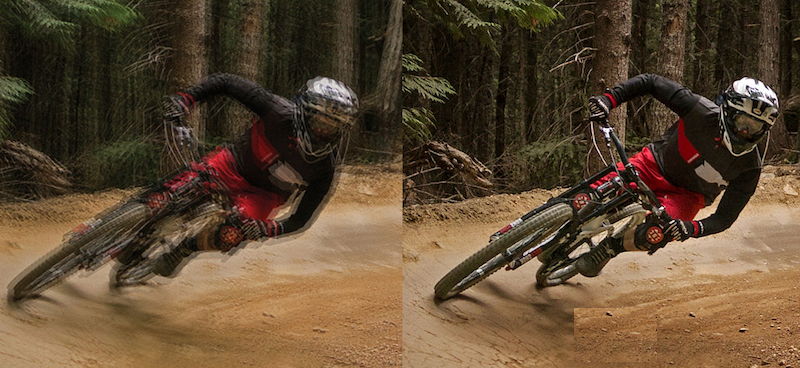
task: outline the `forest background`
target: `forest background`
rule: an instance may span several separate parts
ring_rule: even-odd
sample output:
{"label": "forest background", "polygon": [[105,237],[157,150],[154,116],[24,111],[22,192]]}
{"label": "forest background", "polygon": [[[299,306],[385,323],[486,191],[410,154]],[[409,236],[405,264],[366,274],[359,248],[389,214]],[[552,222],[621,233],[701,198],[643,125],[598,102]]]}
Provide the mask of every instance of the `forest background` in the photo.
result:
{"label": "forest background", "polygon": [[[26,199],[61,191],[61,182],[44,177],[71,173],[72,189],[94,190],[111,186],[124,187],[144,184],[159,177],[164,143],[161,115],[163,97],[195,84],[210,73],[235,73],[257,82],[274,93],[289,98],[309,79],[321,74],[341,80],[357,91],[362,107],[357,128],[350,136],[348,159],[371,162],[395,158],[401,153],[400,124],[400,68],[402,33],[402,0],[324,0],[304,1],[282,0],[0,0],[0,147],[0,199]],[[208,146],[231,141],[251,125],[252,115],[232,99],[218,98],[191,113],[189,123]],[[41,166],[55,167],[46,175],[35,172],[45,170]]]}
{"label": "forest background", "polygon": [[[782,114],[767,144],[759,146],[769,162],[797,163],[797,135],[787,134],[786,124],[798,124],[800,65],[800,6],[791,0],[603,0],[591,1],[569,0],[406,0],[404,12],[404,105],[403,118],[404,134],[405,204],[460,200],[473,196],[572,185],[599,167],[599,156],[593,145],[591,127],[585,120],[587,99],[639,73],[655,73],[677,81],[712,100],[734,81],[746,75],[763,81],[777,91],[781,104]],[[629,152],[636,152],[676,121],[678,117],[650,97],[634,99],[612,111],[611,119]],[[442,142],[485,164],[456,160],[462,163],[450,171],[430,158],[444,155],[425,142]],[[594,129],[600,147],[605,148],[599,133]]]}

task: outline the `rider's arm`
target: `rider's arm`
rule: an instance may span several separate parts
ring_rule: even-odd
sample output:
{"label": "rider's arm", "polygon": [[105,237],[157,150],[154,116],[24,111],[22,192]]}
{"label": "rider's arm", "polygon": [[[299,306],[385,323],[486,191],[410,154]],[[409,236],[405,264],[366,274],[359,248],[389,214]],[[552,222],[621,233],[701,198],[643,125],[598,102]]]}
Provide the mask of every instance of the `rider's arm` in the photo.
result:
{"label": "rider's arm", "polygon": [[681,117],[685,116],[695,105],[699,101],[700,97],[676,82],[661,76],[653,74],[641,74],[618,84],[609,90],[605,95],[611,104],[609,107],[613,108],[636,97],[650,95],[657,99]]}
{"label": "rider's arm", "polygon": [[725,230],[731,226],[737,218],[755,191],[757,186],[760,174],[760,170],[749,170],[744,173],[732,181],[724,193],[714,214],[704,219],[697,221],[693,221],[696,231],[695,237],[700,237],[717,233]]}
{"label": "rider's arm", "polygon": [[326,174],[315,180],[310,183],[302,195],[302,197],[293,214],[287,219],[280,221],[281,226],[284,234],[294,232],[300,230],[308,224],[321,210],[324,206],[331,188],[334,176],[334,172],[332,168],[331,170],[326,171]]}
{"label": "rider's arm", "polygon": [[183,96],[190,107],[198,103],[216,96],[221,95],[231,97],[244,105],[253,112],[259,116],[267,116],[272,110],[275,105],[274,100],[278,97],[254,82],[233,74],[214,74],[204,79],[195,86],[185,90],[179,95]]}

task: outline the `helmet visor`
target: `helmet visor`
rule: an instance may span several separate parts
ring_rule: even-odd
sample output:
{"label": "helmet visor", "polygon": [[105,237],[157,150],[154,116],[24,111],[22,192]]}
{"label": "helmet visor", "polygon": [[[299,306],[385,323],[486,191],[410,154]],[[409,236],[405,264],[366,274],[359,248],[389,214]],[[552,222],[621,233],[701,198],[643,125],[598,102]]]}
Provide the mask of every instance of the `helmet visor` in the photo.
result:
{"label": "helmet visor", "polygon": [[733,119],[733,133],[739,138],[751,142],[757,142],[764,134],[768,129],[767,124],[760,120],[756,119],[749,115],[744,113],[737,113]]}

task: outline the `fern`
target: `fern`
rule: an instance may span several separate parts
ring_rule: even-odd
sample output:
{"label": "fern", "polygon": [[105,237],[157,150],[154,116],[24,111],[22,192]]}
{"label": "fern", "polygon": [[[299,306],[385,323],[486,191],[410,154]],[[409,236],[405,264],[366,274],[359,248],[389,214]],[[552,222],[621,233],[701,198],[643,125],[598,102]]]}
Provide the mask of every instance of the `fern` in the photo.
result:
{"label": "fern", "polygon": [[456,0],[445,0],[451,11],[455,16],[459,24],[476,30],[495,29],[500,29],[500,25],[496,23],[482,20],[476,13],[475,11],[462,4]]}
{"label": "fern", "polygon": [[439,103],[444,103],[444,99],[450,94],[455,94],[455,91],[451,84],[444,78],[439,77],[417,76],[405,74],[402,77],[402,87],[404,93],[410,93],[414,92],[418,94],[424,99]]}
{"label": "fern", "polygon": [[[134,10],[124,5],[117,0],[0,0],[0,6],[3,10],[0,16],[0,26],[13,25],[19,29],[22,35],[35,39],[49,39],[68,47],[75,34],[82,24],[90,24],[106,30],[115,30],[122,26],[129,24],[139,18],[139,14]],[[21,79],[4,76],[0,73],[0,140],[7,134],[12,124],[10,110],[11,105],[21,103],[33,92],[29,84]]]}
{"label": "fern", "polygon": [[435,126],[433,113],[429,110],[424,108],[404,108],[402,111],[402,118],[404,133],[404,137],[414,143],[421,144],[432,138],[432,130]]}
{"label": "fern", "polygon": [[[402,88],[404,93],[417,93],[423,98],[427,100],[439,103],[443,103],[445,98],[451,94],[455,94],[455,90],[447,79],[439,77],[421,76],[403,73],[402,78]],[[405,71],[410,72],[419,72],[428,73],[420,64],[423,61],[413,54],[404,54],[402,58],[402,66]]]}
{"label": "fern", "polygon": [[12,124],[11,117],[11,105],[18,104],[25,101],[29,95],[33,93],[31,86],[25,81],[21,79],[3,76],[0,76],[0,140],[3,140],[7,134]]}
{"label": "fern", "polygon": [[82,24],[92,25],[107,30],[111,31],[132,23],[139,18],[139,14],[134,10],[115,0],[4,0],[7,10],[5,19],[19,26],[26,36],[34,38],[48,38],[64,44],[68,43],[73,37]]}
{"label": "fern", "polygon": [[425,69],[421,66],[422,60],[417,56],[413,54],[402,54],[402,68],[407,71],[412,72],[424,71]]}
{"label": "fern", "polygon": [[492,33],[501,28],[501,23],[485,20],[490,12],[497,15],[496,20],[511,16],[524,28],[532,30],[538,30],[564,17],[557,11],[546,5],[540,0],[427,0],[428,6],[450,32],[458,39],[465,35],[464,29],[479,38],[481,42],[489,47],[493,47]]}
{"label": "fern", "polygon": [[[416,72],[427,75],[425,68],[421,66],[422,60],[414,54],[403,54],[402,59],[402,66],[405,71],[402,75],[402,88],[404,93],[409,94],[415,93],[425,100],[443,104],[447,96],[456,93],[449,81],[444,78],[425,75],[413,75],[408,72]],[[404,129],[404,140],[421,143],[431,138],[435,126],[433,113],[429,109],[412,107],[402,109],[402,117]]]}

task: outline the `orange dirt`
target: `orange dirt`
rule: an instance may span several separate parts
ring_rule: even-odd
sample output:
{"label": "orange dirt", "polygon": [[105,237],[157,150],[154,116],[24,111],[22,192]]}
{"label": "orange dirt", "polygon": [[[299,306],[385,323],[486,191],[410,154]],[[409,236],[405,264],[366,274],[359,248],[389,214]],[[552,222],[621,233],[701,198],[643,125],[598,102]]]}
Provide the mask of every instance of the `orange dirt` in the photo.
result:
{"label": "orange dirt", "polygon": [[[206,253],[191,261],[176,279],[153,278],[148,285],[117,292],[108,289],[110,265],[86,277],[76,276],[17,307],[0,305],[0,367],[304,367],[399,366],[401,362],[401,256],[399,238],[401,231],[401,178],[397,164],[392,167],[347,167],[334,195],[315,223],[304,233],[252,244],[232,256]],[[33,203],[0,205],[0,283],[6,285],[25,267],[57,245],[65,232],[130,193],[117,190],[102,193],[71,195]]]}
{"label": "orange dirt", "polygon": [[[747,367],[759,366],[800,367],[800,284],[800,236],[796,227],[800,222],[800,179],[785,169],[767,168],[758,192],[732,228],[720,234],[670,245],[651,256],[641,253],[626,253],[611,261],[599,278],[574,277],[567,285],[544,289],[535,288],[535,272],[539,265],[536,260],[513,272],[501,271],[449,301],[433,301],[433,286],[448,270],[485,245],[489,235],[552,196],[555,192],[536,191],[515,195],[501,195],[454,204],[411,207],[404,210],[403,251],[404,267],[403,314],[404,366],[409,368],[440,367]],[[701,219],[713,212],[714,205],[699,214]]]}

